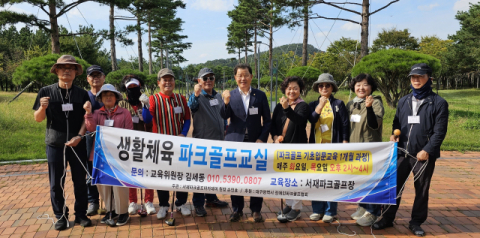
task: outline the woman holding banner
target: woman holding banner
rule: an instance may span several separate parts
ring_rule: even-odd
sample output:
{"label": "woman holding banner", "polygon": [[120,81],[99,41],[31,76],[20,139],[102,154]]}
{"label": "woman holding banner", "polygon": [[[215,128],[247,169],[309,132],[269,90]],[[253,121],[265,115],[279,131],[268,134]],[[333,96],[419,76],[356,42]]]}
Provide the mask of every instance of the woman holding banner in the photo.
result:
{"label": "woman holding banner", "polygon": [[[310,112],[309,106],[299,95],[305,90],[305,85],[302,79],[296,76],[291,77],[287,77],[281,85],[281,92],[287,96],[281,98],[279,104],[275,107],[272,118],[271,130],[270,133],[275,143],[307,143],[308,141],[307,135],[305,130]],[[301,216],[302,201],[300,200],[286,199],[286,206],[283,210],[283,214],[286,214],[286,219],[289,221],[294,221]]]}
{"label": "woman holding banner", "polygon": [[[318,79],[313,85],[312,90],[320,93],[318,100],[310,103],[309,105],[312,112],[309,117],[309,121],[311,122],[311,129],[309,143],[348,143],[349,137],[349,129],[348,114],[344,102],[333,97],[332,93],[339,91],[332,75],[325,73],[320,75]],[[331,223],[336,219],[337,211],[337,202],[312,201],[312,207],[313,213],[310,217],[311,220],[316,221],[321,219],[326,223]]]}
{"label": "woman holding banner", "polygon": [[[353,100],[347,103],[347,108],[350,115],[350,125],[351,129],[350,134],[350,142],[358,143],[369,142],[382,142],[382,125],[384,110],[381,96],[372,96],[371,93],[377,89],[376,81],[368,74],[360,74],[351,81],[349,86],[351,91],[355,92],[356,96]],[[351,215],[351,218],[355,220],[358,225],[363,226],[371,226],[380,215],[382,206],[373,204],[359,204],[356,212]]]}
{"label": "woman holding banner", "polygon": [[[140,98],[142,96],[141,89],[144,85],[143,80],[138,76],[133,74],[125,75],[122,81],[121,91],[126,92],[126,99],[119,101],[119,106],[128,110],[132,118],[134,130],[139,131],[152,132],[152,125],[151,120],[152,117],[149,111],[148,105],[142,105]],[[139,210],[137,203],[137,188],[129,188],[129,204],[128,211],[130,215],[137,214],[137,210]],[[147,214],[155,214],[156,210],[153,204],[154,193],[154,189],[145,189],[145,206]],[[146,99],[148,102],[148,97],[144,95]],[[143,208],[141,208],[142,212]]]}
{"label": "woman holding banner", "polygon": [[[123,98],[120,92],[118,92],[112,84],[104,84],[96,95],[96,100],[101,102],[105,105],[92,114],[92,106],[89,100],[84,104],[85,114],[85,124],[88,131],[96,131],[96,126],[101,125],[132,130],[133,128],[132,118],[128,110],[120,107],[117,105],[119,100]],[[124,187],[101,185],[97,185],[100,195],[105,202],[105,206],[107,210],[107,214],[101,221],[101,223],[105,223],[109,219],[118,218],[116,225],[119,226],[125,225],[129,220],[128,208],[128,200],[129,188]],[[90,154],[90,160],[93,161],[95,147],[92,147],[92,151]],[[113,193],[114,201],[112,201],[112,191]],[[115,205],[115,209],[111,208]]]}

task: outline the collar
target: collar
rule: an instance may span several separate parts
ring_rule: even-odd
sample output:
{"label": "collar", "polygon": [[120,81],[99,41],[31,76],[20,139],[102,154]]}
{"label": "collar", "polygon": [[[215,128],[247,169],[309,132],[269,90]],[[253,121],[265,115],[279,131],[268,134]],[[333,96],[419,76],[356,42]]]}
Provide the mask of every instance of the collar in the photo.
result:
{"label": "collar", "polygon": [[176,93],[171,92],[173,93],[169,96],[166,95],[160,92],[158,93],[161,97],[166,98],[174,98],[175,94]]}
{"label": "collar", "polygon": [[109,110],[106,109],[105,106],[102,106],[99,110],[104,113],[108,114],[108,113],[112,114],[112,115],[116,113],[118,108],[119,108],[118,103],[113,109]]}
{"label": "collar", "polygon": [[207,96],[211,98],[216,97],[214,96],[218,93],[213,89],[212,90],[212,95],[209,95],[206,91],[202,89],[201,95],[202,94],[207,97]]}
{"label": "collar", "polygon": [[252,88],[250,86],[248,93],[247,94],[243,93],[243,92],[238,86],[238,90],[242,96],[249,96],[251,93],[252,92]]}

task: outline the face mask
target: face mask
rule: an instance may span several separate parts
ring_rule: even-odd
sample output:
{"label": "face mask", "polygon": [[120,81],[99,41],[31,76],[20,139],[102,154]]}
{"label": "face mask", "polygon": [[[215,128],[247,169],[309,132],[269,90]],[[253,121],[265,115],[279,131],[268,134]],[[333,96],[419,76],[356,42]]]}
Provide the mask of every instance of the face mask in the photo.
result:
{"label": "face mask", "polygon": [[135,106],[139,104],[140,103],[139,98],[141,95],[140,87],[136,87],[132,88],[127,88],[126,94],[127,94],[128,101],[130,104]]}
{"label": "face mask", "polygon": [[415,98],[420,100],[425,98],[430,95],[430,94],[432,91],[432,86],[431,88],[432,82],[433,81],[429,79],[426,83],[426,84],[421,87],[422,88],[416,89],[412,86],[411,87],[413,91],[413,94]]}

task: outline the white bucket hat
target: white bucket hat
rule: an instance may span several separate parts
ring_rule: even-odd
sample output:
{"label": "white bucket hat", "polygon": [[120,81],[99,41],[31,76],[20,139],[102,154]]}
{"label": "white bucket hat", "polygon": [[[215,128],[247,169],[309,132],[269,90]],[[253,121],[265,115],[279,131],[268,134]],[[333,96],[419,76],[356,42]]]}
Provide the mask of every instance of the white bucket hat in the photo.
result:
{"label": "white bucket hat", "polygon": [[105,84],[101,87],[100,91],[96,94],[96,101],[100,101],[101,103],[101,94],[104,92],[112,92],[116,94],[117,96],[117,101],[122,100],[123,98],[122,94],[118,91],[117,91],[113,85],[109,84]]}

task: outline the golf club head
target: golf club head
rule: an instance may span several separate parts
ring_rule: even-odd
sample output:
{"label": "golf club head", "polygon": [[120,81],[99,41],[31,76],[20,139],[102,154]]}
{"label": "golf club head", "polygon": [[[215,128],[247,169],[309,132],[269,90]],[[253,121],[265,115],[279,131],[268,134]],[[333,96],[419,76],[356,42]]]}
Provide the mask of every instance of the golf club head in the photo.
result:
{"label": "golf club head", "polygon": [[165,221],[167,225],[172,226],[176,225],[175,224],[175,218],[170,218]]}
{"label": "golf club head", "polygon": [[277,220],[281,223],[285,223],[289,221],[288,220],[284,214],[279,215],[277,216]]}
{"label": "golf club head", "polygon": [[97,211],[98,214],[101,215],[105,215],[107,211],[105,211],[107,210],[103,208],[99,208]]}
{"label": "golf club head", "polygon": [[143,205],[142,208],[137,211],[137,214],[141,216],[142,217],[146,217],[147,215],[147,214],[146,210],[143,209]]}
{"label": "golf club head", "polygon": [[116,225],[116,224],[115,220],[111,219],[109,219],[105,221],[105,224],[111,227],[117,226]]}

